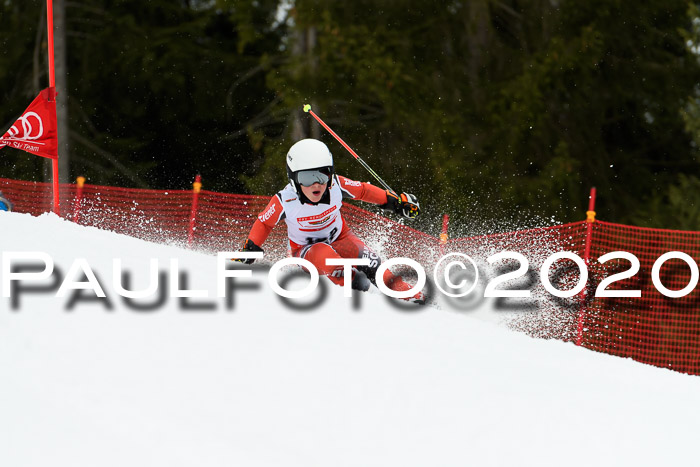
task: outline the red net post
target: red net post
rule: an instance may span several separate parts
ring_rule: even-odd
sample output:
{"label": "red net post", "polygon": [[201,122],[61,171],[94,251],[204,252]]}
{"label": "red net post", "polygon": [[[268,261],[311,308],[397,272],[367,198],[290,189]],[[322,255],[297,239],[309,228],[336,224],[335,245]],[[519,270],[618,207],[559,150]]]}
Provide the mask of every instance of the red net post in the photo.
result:
{"label": "red net post", "polygon": [[444,256],[445,252],[445,246],[448,240],[449,215],[444,213],[443,218],[442,230],[440,236],[440,257]]}
{"label": "red net post", "polygon": [[197,174],[195,178],[195,182],[193,184],[193,189],[192,204],[189,223],[188,230],[188,236],[187,245],[191,249],[194,236],[194,230],[196,221],[196,217],[198,205],[199,194],[201,190],[202,185],[201,180],[201,175]]}
{"label": "red net post", "polygon": [[[584,250],[584,262],[588,268],[590,264],[590,257],[592,238],[593,224],[595,221],[595,210],[596,188],[592,187],[590,193],[589,200],[589,204],[587,212],[585,241]],[[583,338],[583,331],[585,312],[587,297],[587,290],[585,287],[580,296],[580,305],[577,323],[577,337],[575,343],[580,346]]]}
{"label": "red net post", "polygon": [[86,179],[82,176],[78,176],[76,180],[76,194],[74,203],[73,214],[73,219],[72,219],[74,223],[78,223],[80,217],[82,201],[84,184]]}

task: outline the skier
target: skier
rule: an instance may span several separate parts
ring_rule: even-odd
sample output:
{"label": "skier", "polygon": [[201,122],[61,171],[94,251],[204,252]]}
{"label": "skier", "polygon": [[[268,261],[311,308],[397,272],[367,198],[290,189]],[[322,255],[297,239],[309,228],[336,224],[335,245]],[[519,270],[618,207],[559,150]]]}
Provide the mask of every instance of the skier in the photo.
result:
{"label": "skier", "polygon": [[[262,252],[261,246],[269,235],[273,227],[282,219],[286,221],[290,247],[292,256],[309,260],[320,273],[339,286],[344,283],[343,266],[326,266],[327,258],[367,258],[371,261],[368,266],[353,267],[352,288],[356,290],[367,291],[372,283],[376,286],[376,273],[382,259],[358,238],[346,224],[340,212],[343,200],[347,198],[369,202],[409,218],[416,218],[420,211],[416,197],[403,192],[400,196],[367,183],[357,182],[335,174],[332,155],[324,143],[315,139],[303,139],[292,145],[286,157],[289,182],[282,191],[273,196],[267,206],[258,216],[241,251]],[[400,292],[411,288],[401,277],[386,270],[383,279],[389,289]],[[405,300],[425,304],[425,295],[421,292]],[[252,264],[253,259],[238,259],[237,261]]]}

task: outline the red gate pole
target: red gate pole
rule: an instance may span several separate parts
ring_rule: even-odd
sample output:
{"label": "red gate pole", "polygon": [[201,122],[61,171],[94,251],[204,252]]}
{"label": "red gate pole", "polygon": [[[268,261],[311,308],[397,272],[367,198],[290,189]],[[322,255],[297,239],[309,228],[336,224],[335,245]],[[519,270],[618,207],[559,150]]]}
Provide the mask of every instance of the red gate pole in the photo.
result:
{"label": "red gate pole", "polygon": [[440,257],[444,256],[445,252],[445,246],[447,242],[448,238],[448,232],[449,216],[446,214],[444,214],[443,219],[442,231],[440,235]]}
{"label": "red gate pole", "polygon": [[[592,230],[596,215],[595,210],[596,188],[592,187],[590,192],[589,201],[589,205],[587,213],[586,226],[586,232],[584,254],[584,261],[587,267],[590,265],[590,256],[592,240]],[[576,345],[581,345],[583,337],[583,329],[585,310],[585,306],[587,299],[587,288],[584,288],[579,297],[581,302],[579,310],[577,329]]]}
{"label": "red gate pole", "polygon": [[78,223],[80,215],[82,203],[83,191],[84,184],[86,179],[82,176],[78,176],[76,180],[77,186],[76,198],[74,207],[73,218],[73,223]]}
{"label": "red gate pole", "polygon": [[[54,39],[53,16],[53,0],[47,0],[47,28],[48,48],[49,82],[49,87],[55,90],[55,76],[54,53]],[[52,160],[52,168],[53,204],[53,212],[60,217],[59,179],[58,166],[57,157]],[[55,98],[55,91],[49,94]]]}
{"label": "red gate pole", "polygon": [[197,174],[195,178],[195,182],[193,184],[193,195],[191,211],[189,224],[188,231],[188,248],[191,248],[193,240],[194,234],[194,229],[196,220],[196,216],[198,205],[198,199],[202,184],[201,181],[201,175]]}

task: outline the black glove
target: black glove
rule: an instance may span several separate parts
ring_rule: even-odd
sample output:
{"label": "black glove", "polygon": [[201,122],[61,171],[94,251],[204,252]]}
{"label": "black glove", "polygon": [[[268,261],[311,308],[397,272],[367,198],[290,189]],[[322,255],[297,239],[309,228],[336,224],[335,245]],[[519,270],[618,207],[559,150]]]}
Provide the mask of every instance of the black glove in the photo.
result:
{"label": "black glove", "polygon": [[398,195],[392,191],[386,190],[387,198],[387,203],[380,206],[382,209],[391,210],[409,219],[415,219],[420,213],[420,207],[417,199],[413,194],[402,193]]}
{"label": "black glove", "polygon": [[[257,245],[251,240],[247,239],[243,246],[239,251],[244,252],[263,252],[263,249]],[[246,264],[251,264],[256,260],[253,258],[234,258],[231,260],[238,262]]]}

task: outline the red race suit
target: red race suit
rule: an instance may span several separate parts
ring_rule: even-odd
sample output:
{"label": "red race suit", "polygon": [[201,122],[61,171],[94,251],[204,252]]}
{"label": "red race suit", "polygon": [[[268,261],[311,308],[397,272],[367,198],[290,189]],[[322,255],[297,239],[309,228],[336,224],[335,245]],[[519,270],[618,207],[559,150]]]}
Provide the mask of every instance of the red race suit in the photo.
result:
{"label": "red race suit", "polygon": [[[345,223],[340,211],[344,199],[358,200],[380,205],[387,203],[387,196],[385,191],[368,183],[359,182],[337,175],[332,178],[329,188],[330,199],[329,203],[302,203],[291,183],[273,197],[253,225],[248,239],[261,247],[273,228],[282,220],[286,222],[290,249],[293,256],[308,260],[316,267],[320,274],[326,275],[331,281],[339,285],[343,285],[343,267],[326,265],[326,258],[370,258],[370,265],[356,268],[366,274],[369,280],[376,285],[375,273],[381,261],[378,255],[366,246]],[[387,270],[384,274],[384,283],[394,291],[404,291],[412,288],[400,278]]]}

